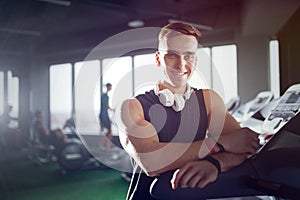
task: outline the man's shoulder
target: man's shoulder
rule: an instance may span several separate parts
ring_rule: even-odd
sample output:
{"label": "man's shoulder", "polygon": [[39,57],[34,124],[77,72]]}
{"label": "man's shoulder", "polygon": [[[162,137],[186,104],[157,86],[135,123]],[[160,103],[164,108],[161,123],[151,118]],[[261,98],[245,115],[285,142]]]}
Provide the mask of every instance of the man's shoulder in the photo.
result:
{"label": "man's shoulder", "polygon": [[159,101],[157,96],[154,91],[155,90],[151,90],[149,91],[148,91],[142,94],[140,94],[136,96],[135,97],[136,100],[140,102],[140,104],[145,105],[150,105],[158,103],[158,101]]}
{"label": "man's shoulder", "polygon": [[200,92],[202,92],[204,96],[205,95],[208,95],[216,93],[214,90],[205,88],[206,89],[195,89],[195,91]]}
{"label": "man's shoulder", "polygon": [[141,98],[150,98],[154,96],[156,96],[154,90],[149,90],[151,91],[146,91],[143,93],[137,95],[134,97],[138,99]]}

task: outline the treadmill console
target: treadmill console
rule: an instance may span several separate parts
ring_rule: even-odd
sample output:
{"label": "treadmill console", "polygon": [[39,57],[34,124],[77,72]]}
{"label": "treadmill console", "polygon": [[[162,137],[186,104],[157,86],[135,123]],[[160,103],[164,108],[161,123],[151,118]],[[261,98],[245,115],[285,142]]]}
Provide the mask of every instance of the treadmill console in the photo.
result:
{"label": "treadmill console", "polygon": [[263,130],[268,132],[271,133],[275,133],[292,118],[297,114],[299,113],[300,109],[300,84],[296,84],[296,85],[291,86],[284,94],[280,99],[278,104],[277,105],[271,112],[265,120],[263,124]]}
{"label": "treadmill console", "polygon": [[258,93],[256,97],[252,100],[249,101],[243,105],[239,107],[236,111],[232,113],[232,115],[243,127],[242,123],[247,121],[249,119],[257,112],[263,108],[265,106],[272,100],[274,95],[273,94],[271,91],[263,91],[259,93]]}

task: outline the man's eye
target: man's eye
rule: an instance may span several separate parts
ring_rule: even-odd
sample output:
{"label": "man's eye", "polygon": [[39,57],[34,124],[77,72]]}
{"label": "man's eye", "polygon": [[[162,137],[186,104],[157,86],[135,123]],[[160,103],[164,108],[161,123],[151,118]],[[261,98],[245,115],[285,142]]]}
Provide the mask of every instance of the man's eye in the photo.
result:
{"label": "man's eye", "polygon": [[187,60],[193,60],[195,56],[193,55],[195,54],[188,54],[185,56]]}
{"label": "man's eye", "polygon": [[167,57],[171,59],[173,58],[177,58],[177,55],[174,53],[169,52],[169,53],[166,54]]}

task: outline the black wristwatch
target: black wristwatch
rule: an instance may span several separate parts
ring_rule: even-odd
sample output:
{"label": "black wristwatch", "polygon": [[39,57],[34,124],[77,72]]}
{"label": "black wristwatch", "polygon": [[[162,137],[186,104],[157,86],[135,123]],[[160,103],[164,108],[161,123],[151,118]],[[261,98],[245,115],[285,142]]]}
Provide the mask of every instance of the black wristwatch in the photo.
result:
{"label": "black wristwatch", "polygon": [[214,165],[217,169],[218,170],[218,174],[222,173],[221,172],[221,166],[218,160],[214,158],[210,155],[207,156],[202,159],[205,160],[209,162]]}
{"label": "black wristwatch", "polygon": [[221,152],[225,152],[225,149],[223,145],[217,142],[216,144],[218,147],[220,151]]}

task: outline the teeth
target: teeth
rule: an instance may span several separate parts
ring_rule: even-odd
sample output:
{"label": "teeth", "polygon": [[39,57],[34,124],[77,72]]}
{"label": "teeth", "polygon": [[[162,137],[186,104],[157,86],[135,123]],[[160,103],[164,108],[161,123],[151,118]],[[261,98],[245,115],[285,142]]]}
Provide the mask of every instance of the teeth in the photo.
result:
{"label": "teeth", "polygon": [[186,74],[186,72],[181,72],[183,73],[176,73],[176,75],[180,75],[181,76]]}

